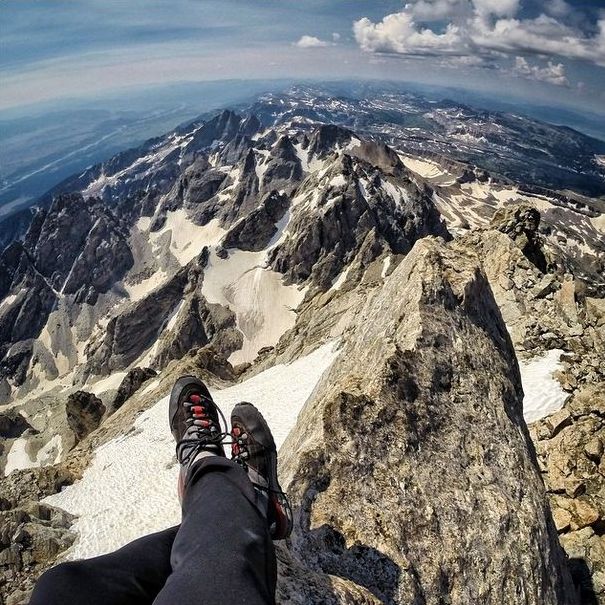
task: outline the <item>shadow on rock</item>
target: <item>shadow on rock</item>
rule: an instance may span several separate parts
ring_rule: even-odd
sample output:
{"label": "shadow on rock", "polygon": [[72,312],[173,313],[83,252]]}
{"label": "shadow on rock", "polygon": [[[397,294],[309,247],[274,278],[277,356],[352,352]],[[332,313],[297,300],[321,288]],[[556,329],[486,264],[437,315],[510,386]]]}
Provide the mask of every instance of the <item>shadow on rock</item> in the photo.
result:
{"label": "shadow on rock", "polygon": [[595,591],[590,570],[585,560],[580,558],[572,558],[568,560],[573,582],[576,587],[580,601],[584,605],[599,605],[599,601]]}

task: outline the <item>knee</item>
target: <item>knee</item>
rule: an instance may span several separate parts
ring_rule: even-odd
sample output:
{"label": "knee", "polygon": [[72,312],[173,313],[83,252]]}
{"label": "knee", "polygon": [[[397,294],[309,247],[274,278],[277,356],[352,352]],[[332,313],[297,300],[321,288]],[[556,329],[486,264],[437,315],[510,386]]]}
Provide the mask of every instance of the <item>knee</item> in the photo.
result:
{"label": "knee", "polygon": [[68,585],[80,578],[85,574],[85,561],[74,561],[61,563],[51,568],[42,574],[38,582],[42,582],[51,585]]}
{"label": "knee", "polygon": [[36,583],[30,603],[30,605],[63,605],[69,601],[67,599],[74,594],[74,589],[82,582],[82,578],[86,576],[86,567],[85,562],[76,561],[62,563],[48,570],[42,574]]}

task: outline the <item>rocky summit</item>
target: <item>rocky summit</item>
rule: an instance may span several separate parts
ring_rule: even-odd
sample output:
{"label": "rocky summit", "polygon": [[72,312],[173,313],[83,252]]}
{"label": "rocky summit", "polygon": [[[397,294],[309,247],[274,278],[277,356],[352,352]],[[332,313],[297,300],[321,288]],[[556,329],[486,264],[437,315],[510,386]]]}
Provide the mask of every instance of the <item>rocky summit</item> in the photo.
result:
{"label": "rocky summit", "polygon": [[[516,119],[502,114],[493,119],[510,132],[510,154],[502,153],[502,137],[489,136],[453,153],[443,139],[466,114],[425,108],[427,128],[412,136],[402,116],[421,109],[416,99],[392,94],[365,103],[298,86],[284,95],[264,95],[250,105],[206,115],[72,176],[41,198],[30,220],[2,236],[7,244],[0,257],[0,601],[9,605],[24,604],[38,575],[58,561],[104,553],[140,535],[178,523],[174,450],[165,421],[166,396],[178,374],[193,373],[206,380],[225,414],[239,400],[252,400],[266,414],[280,445],[280,477],[294,504],[295,531],[279,549],[278,603],[453,605],[510,603],[532,605],[605,604],[604,490],[605,352],[605,204],[600,196],[603,176],[592,162],[602,147],[568,128],[548,150],[560,164],[549,181],[548,162],[539,153],[536,171],[528,170],[524,149],[536,149],[556,127],[531,128],[524,139]],[[135,470],[142,448],[155,475]],[[574,169],[563,168],[571,148],[580,149]],[[475,133],[481,122],[467,114],[464,124]],[[152,502],[153,514],[144,513],[141,501]],[[113,530],[96,532],[99,522]],[[591,177],[581,187],[578,174]]]}

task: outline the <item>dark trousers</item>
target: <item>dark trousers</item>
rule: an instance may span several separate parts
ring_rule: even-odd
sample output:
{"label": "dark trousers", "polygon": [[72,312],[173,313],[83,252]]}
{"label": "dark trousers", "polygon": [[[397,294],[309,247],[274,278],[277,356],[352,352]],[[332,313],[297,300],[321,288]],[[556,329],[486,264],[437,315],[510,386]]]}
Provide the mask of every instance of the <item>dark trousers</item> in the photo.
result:
{"label": "dark trousers", "polygon": [[213,456],[196,462],[189,473],[184,497],[181,525],[137,540],[112,553],[87,560],[63,563],[43,573],[35,588],[29,605],[213,605],[228,604],[271,605],[275,604],[276,566],[275,552],[270,536],[266,518],[256,505],[256,493],[246,473],[236,464],[224,458]]}

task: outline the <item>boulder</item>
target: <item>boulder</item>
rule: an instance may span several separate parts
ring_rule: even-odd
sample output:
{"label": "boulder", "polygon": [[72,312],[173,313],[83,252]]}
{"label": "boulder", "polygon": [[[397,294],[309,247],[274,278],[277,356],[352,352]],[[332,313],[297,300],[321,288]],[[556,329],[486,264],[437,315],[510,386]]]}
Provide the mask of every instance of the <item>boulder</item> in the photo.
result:
{"label": "boulder", "polygon": [[21,414],[14,410],[10,410],[4,413],[0,413],[0,438],[5,439],[11,439],[19,437],[27,430],[32,428],[28,422]]}
{"label": "boulder", "polygon": [[77,391],[68,397],[66,405],[66,412],[68,425],[73,431],[77,441],[84,439],[87,435],[99,426],[106,409],[101,400],[93,394],[85,391]]}
{"label": "boulder", "polygon": [[544,253],[539,231],[541,217],[539,211],[532,206],[525,204],[507,205],[497,210],[494,214],[491,221],[491,227],[509,236],[518,246],[526,257],[544,274],[547,269],[547,261]]}
{"label": "boulder", "polygon": [[575,593],[555,528],[523,416],[521,381],[513,347],[477,257],[458,247],[429,237],[417,243],[407,257],[367,300],[346,333],[341,353],[301,412],[297,424],[282,449],[282,479],[295,504],[295,527],[291,542],[292,553],[307,567],[357,583],[386,604],[497,604],[556,605],[576,603]]}
{"label": "boulder", "polygon": [[554,299],[562,315],[569,325],[573,325],[578,323],[578,315],[576,303],[576,285],[573,276],[567,275],[560,288],[554,295]]}
{"label": "boulder", "polygon": [[151,378],[156,376],[157,372],[151,368],[142,368],[136,367],[129,371],[120,384],[114,400],[108,410],[108,414],[112,414],[122,406],[141,386],[145,382]]}
{"label": "boulder", "polygon": [[585,305],[588,322],[597,327],[605,326],[605,299],[600,299],[587,297],[585,300]]}

